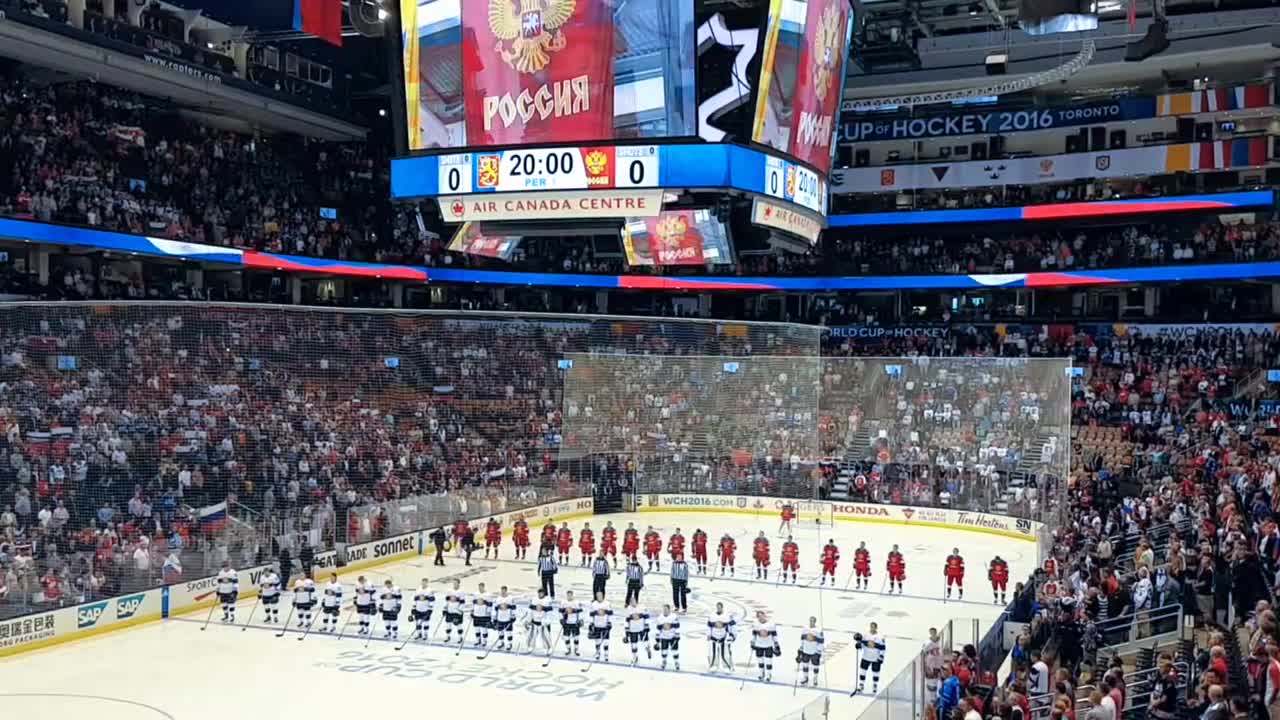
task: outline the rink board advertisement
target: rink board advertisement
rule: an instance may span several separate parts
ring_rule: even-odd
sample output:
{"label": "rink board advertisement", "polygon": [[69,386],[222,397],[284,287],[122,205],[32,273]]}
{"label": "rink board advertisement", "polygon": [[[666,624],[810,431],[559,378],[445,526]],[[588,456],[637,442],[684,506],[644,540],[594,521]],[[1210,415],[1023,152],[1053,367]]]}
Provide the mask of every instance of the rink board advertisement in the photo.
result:
{"label": "rink board advertisement", "polygon": [[145,622],[161,618],[163,590],[155,589],[37,613],[31,615],[0,621],[0,656],[22,652]]}
{"label": "rink board advertisement", "polygon": [[639,496],[636,512],[705,512],[777,515],[784,504],[791,504],[802,520],[817,515],[848,521],[954,529],[991,534],[1033,542],[1037,541],[1043,523],[1014,517],[946,508],[933,508],[863,503],[848,501],[820,501],[750,496],[677,494],[646,494]]}

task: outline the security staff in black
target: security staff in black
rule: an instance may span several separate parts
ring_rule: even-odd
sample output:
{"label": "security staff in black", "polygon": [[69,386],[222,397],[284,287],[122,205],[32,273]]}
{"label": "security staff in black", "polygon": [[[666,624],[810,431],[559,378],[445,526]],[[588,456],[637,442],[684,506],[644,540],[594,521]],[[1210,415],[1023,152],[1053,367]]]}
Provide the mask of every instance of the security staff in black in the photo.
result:
{"label": "security staff in black", "polygon": [[673,608],[680,613],[687,613],[687,604],[689,569],[687,564],[683,557],[677,557],[672,564],[670,575],[672,588]]}
{"label": "security staff in black", "polygon": [[543,547],[540,552],[538,563],[538,568],[541,579],[541,587],[553,600],[555,597],[555,590],[554,579],[558,567],[549,547]]}
{"label": "security staff in black", "polygon": [[447,539],[447,535],[444,527],[440,527],[430,534],[430,538],[435,548],[434,566],[444,566],[445,543]]}
{"label": "security staff in black", "polygon": [[624,604],[629,606],[634,599],[638,603],[643,583],[644,571],[635,557],[630,558],[626,571],[626,577],[627,589]]}
{"label": "security staff in black", "polygon": [[593,580],[593,597],[606,592],[606,584],[610,574],[610,567],[605,555],[602,553],[596,557],[591,567]]}

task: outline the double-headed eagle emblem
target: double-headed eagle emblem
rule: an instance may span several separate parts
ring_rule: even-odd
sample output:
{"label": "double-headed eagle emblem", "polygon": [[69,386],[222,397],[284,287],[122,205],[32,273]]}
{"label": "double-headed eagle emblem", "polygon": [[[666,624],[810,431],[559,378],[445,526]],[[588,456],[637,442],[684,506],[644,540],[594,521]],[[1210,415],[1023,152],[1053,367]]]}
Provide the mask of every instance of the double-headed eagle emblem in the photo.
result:
{"label": "double-headed eagle emblem", "polygon": [[688,230],[688,223],[682,215],[669,215],[662,218],[655,228],[660,244],[666,248],[674,250],[679,247]]}
{"label": "double-headed eagle emblem", "polygon": [[812,41],[811,53],[812,81],[818,98],[825,99],[830,88],[833,77],[840,69],[844,30],[840,22],[840,12],[835,2],[829,2],[822,14]]}
{"label": "double-headed eagle emblem", "polygon": [[528,74],[539,72],[549,63],[552,54],[565,48],[567,42],[560,28],[574,15],[577,0],[489,0],[489,27],[498,40],[496,50],[507,64],[516,71]]}

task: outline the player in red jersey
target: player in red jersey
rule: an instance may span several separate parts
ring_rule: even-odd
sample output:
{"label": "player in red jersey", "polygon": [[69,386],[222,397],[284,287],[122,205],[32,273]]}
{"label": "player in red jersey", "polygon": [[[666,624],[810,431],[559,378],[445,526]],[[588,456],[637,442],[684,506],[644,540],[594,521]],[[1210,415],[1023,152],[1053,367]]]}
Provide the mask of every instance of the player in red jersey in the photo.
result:
{"label": "player in red jersey", "polygon": [[723,576],[727,567],[731,578],[734,574],[735,562],[736,542],[732,536],[727,533],[721,539],[718,546],[718,551],[720,566],[720,575]]}
{"label": "player in red jersey", "polygon": [[554,547],[556,540],[556,528],[553,522],[549,522],[542,528],[541,541],[541,545],[544,547]]}
{"label": "player in red jersey", "polygon": [[662,549],[662,543],[661,536],[650,525],[644,536],[644,553],[648,561],[648,571],[660,570],[660,553]]}
{"label": "player in red jersey", "polygon": [[595,540],[594,533],[591,529],[589,523],[584,523],[584,527],[580,532],[578,546],[582,556],[581,566],[586,567],[595,556]]}
{"label": "player in red jersey", "polygon": [[529,536],[529,528],[527,522],[523,519],[518,519],[513,528],[513,544],[516,550],[516,559],[524,559],[527,553],[527,549],[530,543]]}
{"label": "player in red jersey", "polygon": [[487,560],[490,556],[490,549],[492,549],[494,559],[498,559],[498,550],[502,534],[501,527],[499,523],[494,518],[490,518],[485,527],[485,557]]}
{"label": "player in red jersey", "polygon": [[693,548],[692,553],[696,567],[696,571],[700,574],[706,574],[707,570],[707,546],[708,538],[706,533],[699,528],[695,530],[692,539]]}
{"label": "player in red jersey", "polygon": [[863,540],[855,551],[855,555],[854,559],[856,583],[854,588],[863,590],[868,589],[871,575],[871,565],[870,554]]}
{"label": "player in red jersey", "polygon": [[455,552],[455,556],[460,556],[462,551],[463,540],[470,530],[468,522],[462,518],[458,518],[453,525],[453,544]]}
{"label": "player in red jersey", "polygon": [[556,539],[557,550],[560,557],[559,561],[561,565],[567,565],[569,561],[569,556],[573,543],[573,534],[567,523],[563,523],[557,534]]}
{"label": "player in red jersey", "polygon": [[622,554],[627,560],[636,559],[637,554],[639,547],[639,534],[633,523],[629,523],[628,527],[624,532],[624,537],[622,549]]}
{"label": "player in red jersey", "polygon": [[952,584],[958,588],[958,598],[963,599],[964,560],[960,555],[958,548],[953,548],[952,554],[947,557],[944,569],[946,592],[946,598],[950,599],[952,591]]}
{"label": "player in red jersey", "polygon": [[796,583],[798,567],[798,557],[799,553],[798,546],[793,540],[791,536],[788,536],[786,541],[782,546],[780,562],[780,582],[786,582],[787,573],[790,571],[792,584]]}
{"label": "player in red jersey", "polygon": [[667,549],[668,553],[673,563],[678,560],[684,559],[685,539],[680,528],[676,528],[674,534],[668,538]]}
{"label": "player in red jersey", "polygon": [[897,584],[899,594],[903,594],[903,582],[905,579],[906,564],[897,544],[895,544],[889,554],[886,567],[890,593],[892,592],[894,583]]}
{"label": "player in red jersey", "polygon": [[755,562],[756,574],[757,579],[767,579],[768,568],[770,563],[770,555],[769,542],[763,531],[760,531],[757,538],[753,541],[753,558]]}
{"label": "player in red jersey", "polygon": [[795,507],[791,502],[785,502],[781,509],[781,519],[778,534],[781,535],[784,529],[788,535],[792,532],[791,522],[796,518]]}
{"label": "player in red jersey", "polygon": [[997,554],[990,563],[988,575],[993,589],[993,604],[1004,604],[1006,601],[1006,593],[1009,574],[1008,564]]}
{"label": "player in red jersey", "polygon": [[839,557],[839,551],[833,539],[829,539],[828,543],[823,549],[821,557],[821,577],[820,586],[825,585],[829,576],[833,588],[836,583],[835,575]]}
{"label": "player in red jersey", "polygon": [[602,531],[601,535],[602,543],[601,554],[611,557],[615,570],[617,567],[617,532],[611,521],[607,521],[606,527]]}

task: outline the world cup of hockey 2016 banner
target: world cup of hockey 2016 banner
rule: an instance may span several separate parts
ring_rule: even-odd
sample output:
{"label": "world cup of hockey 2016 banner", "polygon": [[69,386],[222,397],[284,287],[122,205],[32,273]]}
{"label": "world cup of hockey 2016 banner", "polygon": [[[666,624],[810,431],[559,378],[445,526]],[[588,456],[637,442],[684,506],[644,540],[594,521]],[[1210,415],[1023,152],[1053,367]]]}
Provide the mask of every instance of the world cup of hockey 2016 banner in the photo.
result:
{"label": "world cup of hockey 2016 banner", "polygon": [[806,10],[806,25],[799,57],[793,102],[789,153],[825,173],[831,169],[832,143],[843,86],[849,27],[850,6],[847,0],[809,0]]}
{"label": "world cup of hockey 2016 banner", "polygon": [[575,142],[613,138],[613,91],[614,29],[609,0],[465,0],[462,4],[463,78],[467,145],[506,145],[545,142]]}

